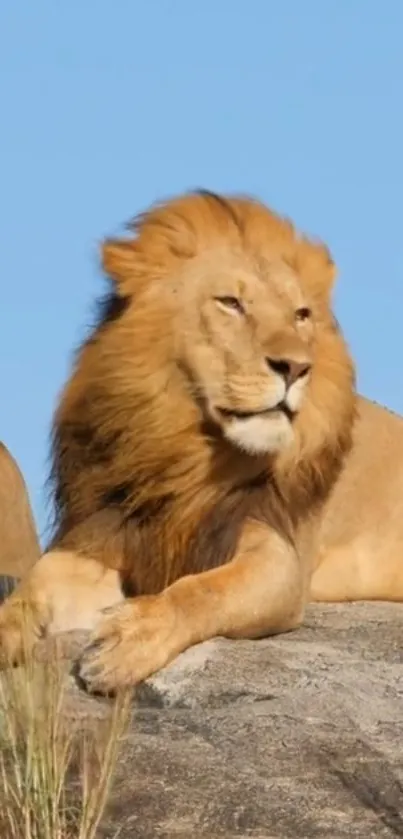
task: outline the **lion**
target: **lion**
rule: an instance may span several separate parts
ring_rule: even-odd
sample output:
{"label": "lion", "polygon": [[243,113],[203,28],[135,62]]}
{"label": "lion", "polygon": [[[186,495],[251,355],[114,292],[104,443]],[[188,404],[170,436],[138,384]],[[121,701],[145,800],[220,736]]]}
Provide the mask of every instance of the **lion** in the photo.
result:
{"label": "lion", "polygon": [[154,205],[134,221],[128,236],[103,241],[101,261],[110,285],[93,328],[80,347],[54,416],[52,439],[52,480],[56,516],[53,536],[44,553],[0,610],[0,644],[3,662],[20,661],[40,636],[79,628],[91,633],[77,666],[77,676],[88,692],[107,693],[143,681],[192,645],[217,636],[252,639],[292,631],[301,625],[309,600],[403,599],[403,522],[398,503],[403,491],[403,421],[357,395],[355,365],[331,306],[336,267],[327,246],[297,232],[293,224],[256,199],[198,191]]}
{"label": "lion", "polygon": [[13,578],[17,578],[23,575],[35,562],[39,557],[41,553],[27,487],[19,466],[5,445],[0,442],[0,570],[1,596],[6,585],[8,576],[10,586]]}

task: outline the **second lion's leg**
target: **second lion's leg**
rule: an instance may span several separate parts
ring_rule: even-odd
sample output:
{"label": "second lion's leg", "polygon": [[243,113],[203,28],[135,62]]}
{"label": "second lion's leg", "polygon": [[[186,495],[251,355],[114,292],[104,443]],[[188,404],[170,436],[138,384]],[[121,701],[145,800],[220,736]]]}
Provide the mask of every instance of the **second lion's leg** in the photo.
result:
{"label": "second lion's leg", "polygon": [[118,572],[107,568],[94,560],[80,556],[72,551],[53,550],[43,555],[0,608],[0,663],[17,662],[30,652],[35,642],[42,636],[73,630],[93,630],[101,611],[106,608],[119,603],[123,598]]}
{"label": "second lion's leg", "polygon": [[80,666],[80,676],[90,690],[105,692],[141,681],[164,666],[182,651],[194,644],[220,635],[232,638],[255,638],[287,631],[298,626],[302,619],[304,608],[304,582],[303,571],[293,548],[275,532],[256,522],[246,526],[236,557],[228,565],[179,579],[160,594],[129,599],[117,607],[108,610],[97,626],[90,644],[84,651]]}

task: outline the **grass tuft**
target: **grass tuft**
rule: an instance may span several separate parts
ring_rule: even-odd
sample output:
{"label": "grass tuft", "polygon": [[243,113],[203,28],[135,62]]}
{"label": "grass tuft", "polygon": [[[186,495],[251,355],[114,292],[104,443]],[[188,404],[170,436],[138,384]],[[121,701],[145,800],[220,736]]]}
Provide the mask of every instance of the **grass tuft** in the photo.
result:
{"label": "grass tuft", "polygon": [[90,715],[80,720],[74,713],[66,713],[65,702],[68,664],[55,657],[45,662],[39,662],[29,655],[23,668],[7,668],[0,675],[0,839],[95,839],[105,810],[112,784],[121,740],[129,717],[131,692],[123,692],[110,702],[108,713],[100,719],[91,719]]}

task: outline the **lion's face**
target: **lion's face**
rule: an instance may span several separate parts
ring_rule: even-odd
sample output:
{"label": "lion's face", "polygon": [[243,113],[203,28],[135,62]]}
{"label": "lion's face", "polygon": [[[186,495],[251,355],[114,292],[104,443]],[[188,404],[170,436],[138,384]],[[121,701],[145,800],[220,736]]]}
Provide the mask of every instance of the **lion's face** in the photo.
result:
{"label": "lion's face", "polygon": [[180,351],[193,387],[193,391],[209,418],[221,429],[224,436],[235,445],[252,454],[277,453],[289,445],[293,438],[293,427],[303,403],[310,380],[314,358],[315,328],[310,303],[295,272],[281,260],[254,265],[238,257],[232,265],[230,255],[212,252],[207,257],[196,259],[191,269],[187,271],[179,295],[182,325]]}
{"label": "lion's face", "polygon": [[[172,436],[200,425],[200,418],[207,420],[234,446],[253,455],[283,454],[276,462],[312,458],[349,423],[353,405],[354,369],[346,344],[332,314],[330,298],[336,270],[327,248],[298,234],[292,225],[257,202],[247,199],[230,199],[209,194],[196,194],[175,200],[147,213],[134,224],[138,236],[128,241],[110,240],[103,247],[103,266],[115,282],[118,294],[129,304],[127,314],[114,328],[116,353],[129,371],[120,370],[118,379],[135,392],[136,418],[140,426],[139,405],[144,407],[144,425],[148,435],[151,412],[155,438],[167,422]],[[111,364],[116,355],[103,354],[104,364]]]}

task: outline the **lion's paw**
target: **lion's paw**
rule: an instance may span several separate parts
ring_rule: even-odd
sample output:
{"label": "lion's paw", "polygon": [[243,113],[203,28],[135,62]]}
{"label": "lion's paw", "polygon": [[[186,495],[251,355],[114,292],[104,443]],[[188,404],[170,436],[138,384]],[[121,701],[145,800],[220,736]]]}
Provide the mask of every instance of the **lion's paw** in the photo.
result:
{"label": "lion's paw", "polygon": [[2,669],[23,663],[32,652],[35,643],[41,635],[41,629],[33,613],[25,608],[25,604],[12,598],[0,607],[0,665]]}
{"label": "lion's paw", "polygon": [[106,610],[83,653],[77,668],[78,681],[91,693],[111,694],[119,689],[136,685],[167,664],[181,649],[181,644],[178,636],[174,613],[162,595],[138,597]]}

